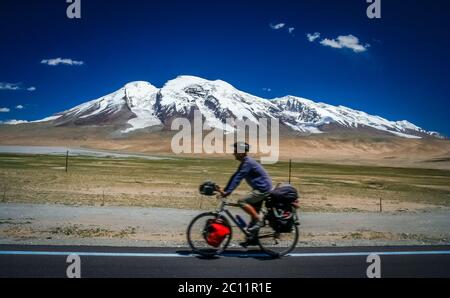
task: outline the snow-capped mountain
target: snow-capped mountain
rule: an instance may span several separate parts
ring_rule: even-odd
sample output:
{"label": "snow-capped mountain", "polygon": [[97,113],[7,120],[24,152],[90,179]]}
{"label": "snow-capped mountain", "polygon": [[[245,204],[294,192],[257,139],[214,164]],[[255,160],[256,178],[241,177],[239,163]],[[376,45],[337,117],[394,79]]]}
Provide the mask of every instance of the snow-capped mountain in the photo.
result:
{"label": "snow-capped mountain", "polygon": [[134,130],[163,124],[155,114],[154,108],[159,89],[146,82],[132,82],[115,92],[95,100],[90,101],[58,114],[52,117],[41,120],[42,122],[51,121],[57,126],[66,125],[122,125],[127,122],[129,127],[124,130],[125,133]]}
{"label": "snow-capped mountain", "polygon": [[241,91],[226,82],[219,80],[211,81],[191,76],[181,76],[168,82],[160,89],[147,82],[132,82],[115,92],[95,100],[83,104],[40,121],[49,123],[56,126],[73,125],[82,125],[97,126],[110,125],[116,127],[118,131],[124,134],[152,127],[169,127],[172,120],[177,117],[192,117],[195,110],[199,110],[210,127],[223,129],[227,131],[234,130],[232,126],[226,124],[226,120],[231,118],[240,120],[247,119],[256,123],[260,117],[280,119],[280,124],[287,126],[294,132],[309,134],[325,133],[330,125],[348,130],[367,129],[408,138],[419,138],[425,136],[442,137],[437,133],[427,131],[407,121],[391,121],[359,111],[342,106],[334,106],[294,96],[272,99],[264,99]]}
{"label": "snow-capped mountain", "polygon": [[294,130],[302,132],[317,133],[321,133],[324,125],[335,124],[341,127],[354,129],[363,128],[370,128],[407,138],[419,138],[425,135],[440,137],[439,133],[429,132],[405,120],[396,122],[387,120],[379,116],[370,115],[364,112],[352,109],[342,106],[334,106],[323,103],[319,103],[303,98],[291,96],[274,99],[273,102],[280,108],[282,117],[282,122]]}
{"label": "snow-capped mountain", "polygon": [[166,83],[158,94],[159,100],[156,107],[156,111],[164,123],[168,124],[168,120],[174,117],[189,117],[196,110],[200,111],[205,119],[205,121],[210,127],[217,128],[222,128],[227,131],[234,129],[225,123],[227,119],[248,119],[253,122],[257,123],[259,118],[263,117],[268,118],[272,118],[276,116],[273,112],[279,112],[277,107],[273,103],[269,101],[238,90],[231,85],[223,81],[210,81],[196,77],[188,76],[182,76]]}

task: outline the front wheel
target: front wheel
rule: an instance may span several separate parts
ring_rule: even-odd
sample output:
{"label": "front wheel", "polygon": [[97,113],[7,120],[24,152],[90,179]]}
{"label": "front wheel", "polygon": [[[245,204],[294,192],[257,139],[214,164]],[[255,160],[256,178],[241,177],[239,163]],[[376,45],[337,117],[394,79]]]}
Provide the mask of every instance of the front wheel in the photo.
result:
{"label": "front wheel", "polygon": [[[227,219],[221,216],[217,213],[210,212],[201,214],[194,218],[189,225],[187,231],[187,237],[188,243],[193,252],[197,254],[201,255],[205,257],[212,257],[221,254],[228,246],[231,240],[232,236],[232,229]],[[212,246],[207,242],[206,237],[207,230],[208,224],[211,220],[216,220],[221,219],[225,225],[230,229],[230,233],[222,242],[219,247]]]}

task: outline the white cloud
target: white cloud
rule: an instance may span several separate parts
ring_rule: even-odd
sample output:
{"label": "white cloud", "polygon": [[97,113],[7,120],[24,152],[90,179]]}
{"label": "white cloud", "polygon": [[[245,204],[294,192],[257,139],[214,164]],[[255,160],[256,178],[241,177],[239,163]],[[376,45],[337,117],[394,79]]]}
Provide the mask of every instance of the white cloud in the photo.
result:
{"label": "white cloud", "polygon": [[[0,90],[10,90],[12,91],[23,90],[24,88],[22,83],[14,83],[0,82]],[[37,90],[35,86],[34,88],[33,86],[25,89],[31,92]]]}
{"label": "white cloud", "polygon": [[289,33],[292,34],[294,32],[295,28],[293,27],[289,27],[291,28],[288,28]]}
{"label": "white cloud", "polygon": [[331,40],[326,38],[324,39],[319,43],[325,46],[328,46],[334,48],[343,48],[343,47],[340,43],[333,39],[334,40]]}
{"label": "white cloud", "polygon": [[76,66],[80,66],[84,64],[84,62],[83,61],[79,61],[73,60],[69,58],[55,58],[53,59],[45,59],[41,61],[41,64],[46,64],[50,66],[57,66],[61,64],[65,65]]}
{"label": "white cloud", "polygon": [[270,26],[272,29],[277,30],[284,28],[286,25],[285,23],[281,23],[277,24],[274,24],[276,25],[270,24]]}
{"label": "white cloud", "polygon": [[20,84],[12,83],[0,82],[0,90],[20,90]]}
{"label": "white cloud", "polygon": [[356,37],[352,35],[347,35],[345,36],[338,36],[337,39],[330,39],[326,38],[321,41],[320,44],[324,46],[332,47],[333,48],[342,49],[346,48],[351,49],[355,52],[358,53],[367,51],[367,50],[370,46],[370,44],[366,44],[364,45],[360,44],[359,39]]}
{"label": "white cloud", "polygon": [[262,90],[266,92],[270,92],[273,90],[270,88],[263,88]]}
{"label": "white cloud", "polygon": [[320,38],[320,33],[316,32],[312,34],[310,33],[307,34],[307,37],[310,42],[314,42],[316,39]]}
{"label": "white cloud", "polygon": [[0,124],[10,125],[14,125],[23,124],[29,123],[28,121],[22,120],[9,120],[7,121],[0,121]]}
{"label": "white cloud", "polygon": [[17,109],[22,110],[20,109],[24,109],[24,106],[22,105],[17,105],[16,108]]}
{"label": "white cloud", "polygon": [[0,113],[6,113],[10,112],[10,109],[8,108],[0,108]]}

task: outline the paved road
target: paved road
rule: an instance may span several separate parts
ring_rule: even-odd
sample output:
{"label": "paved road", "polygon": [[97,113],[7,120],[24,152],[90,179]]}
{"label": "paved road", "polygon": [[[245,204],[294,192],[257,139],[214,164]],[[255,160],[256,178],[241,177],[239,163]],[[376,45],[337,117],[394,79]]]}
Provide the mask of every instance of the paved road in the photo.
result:
{"label": "paved road", "polygon": [[152,248],[65,246],[32,246],[0,245],[0,277],[66,277],[67,259],[70,254],[78,254],[81,262],[81,277],[87,278],[100,277],[141,277],[164,278],[268,278],[335,277],[350,277],[365,278],[368,265],[367,258],[371,253],[377,253],[381,259],[381,277],[450,277],[450,246],[418,247],[362,247],[340,248],[298,248],[291,256],[280,259],[269,259],[257,251],[231,251],[224,256],[213,259],[203,259],[193,255],[187,250],[172,248]]}

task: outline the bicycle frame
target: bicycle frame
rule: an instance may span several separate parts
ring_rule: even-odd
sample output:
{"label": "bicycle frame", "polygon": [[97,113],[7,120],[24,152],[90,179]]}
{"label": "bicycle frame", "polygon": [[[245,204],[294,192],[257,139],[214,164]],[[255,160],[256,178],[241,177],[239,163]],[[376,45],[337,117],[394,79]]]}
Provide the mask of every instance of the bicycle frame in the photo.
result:
{"label": "bicycle frame", "polygon": [[237,221],[235,217],[226,207],[236,207],[240,208],[241,207],[239,204],[229,203],[223,198],[220,198],[221,202],[220,207],[217,211],[217,212],[219,215],[220,216],[224,216],[224,214],[234,223],[247,238],[252,236],[252,234],[250,233],[242,227],[241,226],[239,222]]}

